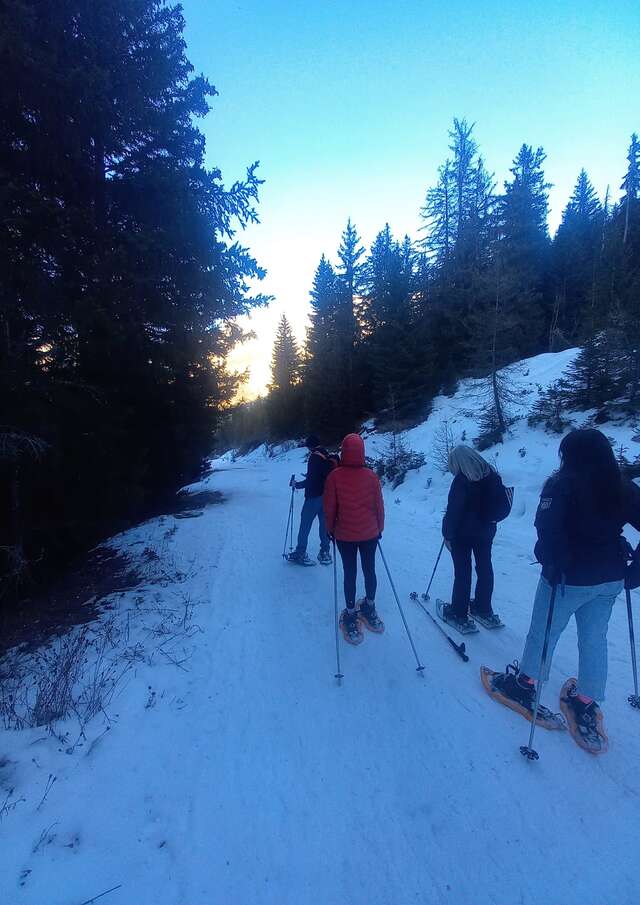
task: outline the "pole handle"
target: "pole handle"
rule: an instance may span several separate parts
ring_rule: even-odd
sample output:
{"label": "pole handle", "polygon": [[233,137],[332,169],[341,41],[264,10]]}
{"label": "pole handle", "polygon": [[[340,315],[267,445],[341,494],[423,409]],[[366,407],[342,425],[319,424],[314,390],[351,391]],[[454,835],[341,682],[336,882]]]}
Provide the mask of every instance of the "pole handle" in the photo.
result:
{"label": "pole handle", "polygon": [[466,649],[464,643],[458,645],[449,635],[445,635],[449,643],[464,662],[468,662],[469,658],[465,651]]}

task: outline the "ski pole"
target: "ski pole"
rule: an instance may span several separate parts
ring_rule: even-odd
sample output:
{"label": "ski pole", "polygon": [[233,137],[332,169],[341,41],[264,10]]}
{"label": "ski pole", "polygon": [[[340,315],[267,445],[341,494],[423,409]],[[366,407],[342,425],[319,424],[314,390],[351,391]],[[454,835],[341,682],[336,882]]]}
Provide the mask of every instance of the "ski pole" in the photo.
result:
{"label": "ski pole", "polygon": [[[291,496],[288,514],[287,526],[286,526],[282,557],[286,559],[286,549],[287,541],[289,534],[290,525],[294,519],[292,519],[293,513],[293,502],[295,487],[291,483]],[[295,476],[293,474],[291,477],[291,481],[293,481]],[[292,549],[292,543],[291,546]]]}
{"label": "ski pole", "polygon": [[340,686],[341,680],[344,677],[341,671],[340,661],[339,638],[338,596],[337,583],[336,541],[333,537],[333,573],[334,595],[334,611],[335,633],[336,656],[337,670],[335,676]]}
{"label": "ski pole", "polygon": [[416,671],[422,676],[425,667],[421,664],[407,623],[390,571],[379,540],[378,540],[378,545],[388,578],[404,625],[411,647],[417,663]]}
{"label": "ski pole", "polygon": [[448,642],[465,663],[470,659],[466,653],[466,646],[464,642],[457,644],[436,620],[419,598],[418,594],[415,591],[410,594],[410,599],[414,600],[419,605],[423,611],[431,620],[437,629],[444,635]]}
{"label": "ski pole", "polygon": [[634,687],[634,693],[628,697],[628,701],[635,709],[640,709],[640,696],[638,692],[638,683],[636,653],[635,640],[630,588],[625,588],[626,597],[631,653]]}
{"label": "ski pole", "polygon": [[543,682],[542,677],[545,671],[547,654],[554,609],[558,585],[555,582],[552,587],[544,639],[537,684],[536,694],[533,717],[529,738],[528,745],[524,746],[520,746],[520,753],[529,760],[539,760],[539,755],[532,747]]}
{"label": "ski pole", "polygon": [[295,483],[292,489],[291,508],[291,516],[290,539],[290,554],[293,550],[294,525],[295,521]]}
{"label": "ski pole", "polygon": [[429,592],[436,573],[437,568],[445,545],[445,540],[443,539],[433,570],[426,592],[422,595],[423,601],[430,601]]}

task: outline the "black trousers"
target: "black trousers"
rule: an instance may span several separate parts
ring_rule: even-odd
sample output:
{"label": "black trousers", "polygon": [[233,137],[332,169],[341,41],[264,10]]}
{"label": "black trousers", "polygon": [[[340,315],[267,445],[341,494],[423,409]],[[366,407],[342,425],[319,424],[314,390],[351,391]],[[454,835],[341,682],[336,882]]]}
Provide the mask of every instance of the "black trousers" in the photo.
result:
{"label": "black trousers", "polygon": [[357,555],[359,550],[362,570],[364,575],[366,597],[370,600],[375,600],[377,585],[375,570],[375,557],[378,542],[377,538],[361,542],[355,542],[336,540],[337,546],[342,560],[344,573],[344,592],[347,609],[355,607],[356,593]]}
{"label": "black trousers", "polygon": [[475,608],[481,613],[489,616],[492,612],[491,600],[494,584],[494,576],[491,558],[491,552],[493,539],[467,538],[451,541],[451,550],[455,573],[452,599],[453,613],[458,617],[463,618],[468,616],[471,592],[472,572],[472,552],[474,557],[477,577],[475,595]]}

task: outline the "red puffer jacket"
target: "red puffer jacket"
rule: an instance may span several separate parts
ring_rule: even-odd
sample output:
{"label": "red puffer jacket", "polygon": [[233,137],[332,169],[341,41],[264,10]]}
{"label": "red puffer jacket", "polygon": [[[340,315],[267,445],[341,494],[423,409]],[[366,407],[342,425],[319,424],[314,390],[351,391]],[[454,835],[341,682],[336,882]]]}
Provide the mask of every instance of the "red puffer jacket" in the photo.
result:
{"label": "red puffer jacket", "polygon": [[341,451],[341,465],[332,471],[326,480],[323,501],[327,532],[335,536],[337,540],[356,542],[370,540],[379,536],[384,528],[384,507],[380,482],[375,473],[365,466],[364,442],[358,434],[348,434],[343,441]]}

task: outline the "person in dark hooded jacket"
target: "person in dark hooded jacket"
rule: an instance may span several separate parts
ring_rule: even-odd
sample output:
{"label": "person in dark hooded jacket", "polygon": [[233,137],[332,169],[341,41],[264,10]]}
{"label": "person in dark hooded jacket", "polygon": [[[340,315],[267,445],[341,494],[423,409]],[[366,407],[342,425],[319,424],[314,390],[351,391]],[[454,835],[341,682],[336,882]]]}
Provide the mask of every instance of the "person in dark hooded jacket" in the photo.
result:
{"label": "person in dark hooded jacket", "polygon": [[[496,533],[496,522],[492,520],[491,501],[502,488],[502,483],[496,471],[474,450],[466,446],[456,446],[449,454],[449,471],[454,475],[442,528],[443,538],[452,556],[454,567],[454,582],[450,604],[445,605],[442,615],[445,620],[454,624],[462,631],[476,631],[475,623],[469,617],[469,610],[487,625],[497,627],[502,624],[500,618],[492,611],[492,599],[494,580],[491,554],[493,541]],[[472,554],[475,560],[477,578],[474,601],[471,606]]]}
{"label": "person in dark hooded jacket", "polygon": [[[364,639],[359,624],[363,623],[373,632],[383,632],[384,626],[377,613],[375,603],[376,588],[375,557],[378,543],[384,528],[384,506],[379,478],[365,463],[364,442],[358,434],[348,434],[342,442],[340,464],[329,476],[326,482],[323,501],[327,530],[335,540],[342,560],[344,572],[344,590],[346,607],[340,618],[340,625],[347,641],[356,645]],[[356,581],[358,552],[364,576],[366,596],[356,606]]]}
{"label": "person in dark hooded jacket", "polygon": [[[607,750],[607,741],[599,702],[604,699],[607,676],[607,629],[615,601],[622,588],[626,568],[627,546],[621,531],[627,522],[640,531],[640,488],[622,476],[609,441],[599,430],[572,430],[560,443],[561,469],[546,481],[542,491],[535,522],[538,536],[535,551],[542,569],[522,659],[509,665],[504,673],[492,673],[489,691],[502,703],[532,719],[537,681],[547,681],[555,647],[571,616],[575,616],[578,638],[579,665],[577,678],[568,679],[561,692],[560,705],[578,744],[590,753],[597,754]],[[540,675],[543,645],[551,598],[555,586],[556,594],[544,674]],[[541,705],[537,721],[544,723],[550,712]]]}
{"label": "person in dark hooded jacket", "polygon": [[327,452],[320,444],[319,438],[312,433],[304,443],[310,451],[307,466],[307,473],[302,481],[291,480],[290,485],[305,491],[305,500],[302,508],[296,548],[288,557],[290,562],[301,565],[315,565],[307,553],[308,538],[315,518],[318,519],[320,546],[318,562],[329,565],[332,561],[329,549],[329,539],[326,529],[322,501],[326,478],[335,464]]}

